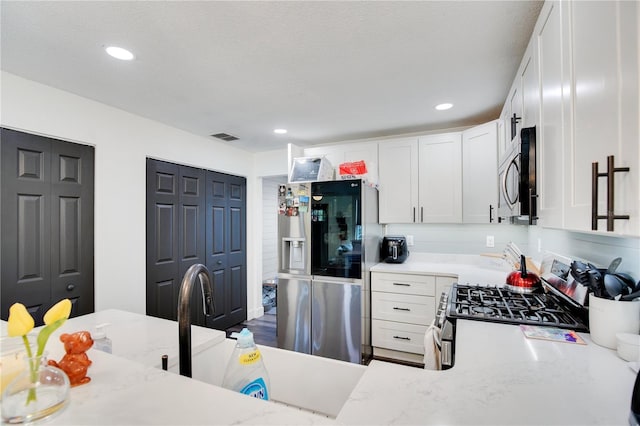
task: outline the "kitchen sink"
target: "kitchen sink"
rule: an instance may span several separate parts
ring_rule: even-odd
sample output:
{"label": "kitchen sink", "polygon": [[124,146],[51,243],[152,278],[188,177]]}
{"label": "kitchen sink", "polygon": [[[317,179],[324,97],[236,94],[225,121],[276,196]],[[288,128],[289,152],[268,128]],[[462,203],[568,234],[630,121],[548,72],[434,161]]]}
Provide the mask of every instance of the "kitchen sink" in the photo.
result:
{"label": "kitchen sink", "polygon": [[[258,345],[269,373],[271,401],[333,418],[337,416],[351,393],[359,381],[366,368],[365,366],[281,349]],[[192,355],[192,378],[217,386],[221,386],[227,364],[236,343],[234,339],[227,339],[211,347]],[[178,372],[178,365],[169,366],[169,371]]]}

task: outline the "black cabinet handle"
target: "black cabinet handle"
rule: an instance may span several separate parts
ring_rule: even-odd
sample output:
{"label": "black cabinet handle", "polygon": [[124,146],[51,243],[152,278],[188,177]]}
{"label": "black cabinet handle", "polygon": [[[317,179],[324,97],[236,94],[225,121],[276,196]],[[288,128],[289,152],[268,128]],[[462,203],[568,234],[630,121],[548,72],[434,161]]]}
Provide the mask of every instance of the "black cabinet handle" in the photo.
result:
{"label": "black cabinet handle", "polygon": [[404,286],[409,287],[412,285],[405,283],[400,283],[394,282],[393,285],[400,286]]}
{"label": "black cabinet handle", "polygon": [[490,203],[489,208],[489,222],[492,223],[493,223],[493,212],[494,208]]}
{"label": "black cabinet handle", "polygon": [[[598,230],[598,219],[607,219],[607,231],[614,231],[614,220],[630,220],[630,215],[617,215],[614,213],[615,207],[614,174],[618,172],[630,172],[629,167],[614,167],[614,156],[612,155],[607,157],[607,171],[603,173],[599,173],[599,167],[598,162],[592,162],[592,169],[592,230]],[[606,215],[598,215],[598,177],[606,177],[607,181],[607,210]]]}
{"label": "black cabinet handle", "polygon": [[161,360],[162,366],[162,370],[168,371],[168,355],[164,354],[163,356],[162,354]]}
{"label": "black cabinet handle", "polygon": [[413,221],[415,224],[416,220],[416,209],[417,208],[413,207]]}
{"label": "black cabinet handle", "polygon": [[518,116],[514,113],[512,117],[511,118],[511,140],[513,140],[513,139],[517,133],[517,124],[521,119],[521,117],[516,117]]}
{"label": "black cabinet handle", "polygon": [[538,195],[534,193],[533,192],[532,188],[529,188],[529,199],[530,203],[529,214],[529,225],[533,225],[535,220],[539,219],[538,218],[537,214],[536,216],[537,210],[537,201]]}
{"label": "black cabinet handle", "polygon": [[405,340],[410,341],[411,339],[409,337],[397,336],[394,335],[393,337],[394,339]]}
{"label": "black cabinet handle", "polygon": [[423,215],[424,211],[423,213],[424,208],[421,205],[420,221],[420,223],[423,223],[424,221],[424,217],[423,219],[424,213]]}
{"label": "black cabinet handle", "polygon": [[66,286],[66,290],[70,292],[74,290],[75,286],[74,284],[69,284]]}
{"label": "black cabinet handle", "polygon": [[405,311],[410,312],[410,309],[408,308],[393,307],[393,310]]}

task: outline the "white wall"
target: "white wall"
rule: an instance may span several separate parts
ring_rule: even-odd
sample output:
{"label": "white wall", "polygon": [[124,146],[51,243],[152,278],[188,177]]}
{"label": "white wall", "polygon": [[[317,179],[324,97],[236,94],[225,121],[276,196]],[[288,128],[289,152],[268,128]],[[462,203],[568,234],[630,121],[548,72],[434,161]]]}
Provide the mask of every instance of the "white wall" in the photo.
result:
{"label": "white wall", "polygon": [[279,248],[277,227],[278,223],[278,190],[280,185],[287,182],[286,176],[282,176],[271,178],[264,178],[262,188],[262,207],[263,205],[262,220],[262,280],[274,279],[277,275],[278,271],[278,252]]}
{"label": "white wall", "polygon": [[[116,308],[145,314],[145,193],[145,173],[147,157],[243,176],[247,178],[247,249],[248,309],[249,317],[262,308],[261,297],[256,288],[261,287],[259,268],[260,262],[255,249],[262,241],[255,238],[256,230],[261,228],[261,217],[255,214],[256,182],[253,172],[254,163],[252,154],[206,137],[201,137],[44,85],[2,71],[0,75],[1,88],[0,103],[0,125],[27,132],[94,146],[95,150],[95,278],[96,310]],[[283,161],[286,168],[286,154]]]}

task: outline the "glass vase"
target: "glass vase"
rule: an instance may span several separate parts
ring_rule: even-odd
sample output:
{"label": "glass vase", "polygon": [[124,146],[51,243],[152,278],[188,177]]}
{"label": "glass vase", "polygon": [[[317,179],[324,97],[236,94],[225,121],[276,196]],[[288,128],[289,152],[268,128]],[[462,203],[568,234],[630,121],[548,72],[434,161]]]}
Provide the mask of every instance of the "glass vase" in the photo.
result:
{"label": "glass vase", "polygon": [[7,386],[2,395],[2,422],[11,424],[29,423],[46,418],[58,413],[67,405],[69,398],[70,382],[65,372],[58,368],[47,365],[46,353],[45,355],[24,358],[25,370]]}

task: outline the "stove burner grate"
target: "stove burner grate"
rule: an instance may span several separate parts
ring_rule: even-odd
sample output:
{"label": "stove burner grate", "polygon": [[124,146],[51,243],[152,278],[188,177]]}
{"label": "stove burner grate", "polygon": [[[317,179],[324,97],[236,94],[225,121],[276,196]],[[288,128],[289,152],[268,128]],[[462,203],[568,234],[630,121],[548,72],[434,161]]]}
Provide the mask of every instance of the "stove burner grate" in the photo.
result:
{"label": "stove burner grate", "polygon": [[587,331],[587,327],[583,323],[558,297],[550,293],[520,293],[512,292],[505,288],[496,287],[461,285],[456,283],[452,290],[447,311],[447,317],[517,324],[542,325],[573,329],[577,331]]}

